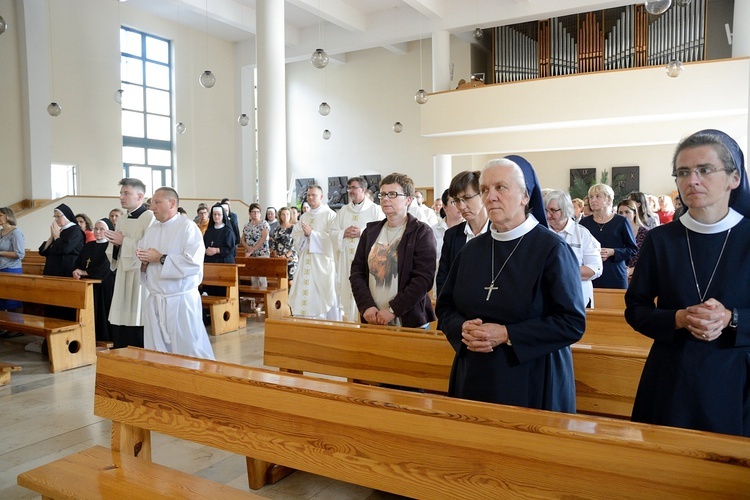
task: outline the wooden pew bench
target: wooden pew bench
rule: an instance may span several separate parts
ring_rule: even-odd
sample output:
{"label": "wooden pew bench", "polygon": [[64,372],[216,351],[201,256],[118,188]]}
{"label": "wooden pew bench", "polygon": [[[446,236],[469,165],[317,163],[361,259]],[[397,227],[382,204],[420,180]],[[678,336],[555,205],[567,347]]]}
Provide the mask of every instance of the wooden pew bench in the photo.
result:
{"label": "wooden pew bench", "polygon": [[76,310],[76,320],[70,321],[23,313],[0,311],[0,328],[47,338],[50,371],[54,373],[82,366],[90,365],[96,362],[96,350],[93,287],[99,280],[29,275],[21,274],[0,273],[0,298],[11,299],[29,303],[71,308]]}
{"label": "wooden pew bench", "polygon": [[22,259],[22,270],[23,274],[42,275],[46,261],[46,257],[40,255],[38,251],[35,251],[26,249],[24,259]]}
{"label": "wooden pew bench", "polygon": [[0,362],[0,386],[6,385],[10,384],[11,380],[11,373],[14,372],[21,371],[22,367],[18,365],[8,363]]}
{"label": "wooden pew bench", "polygon": [[218,335],[237,330],[240,325],[238,265],[230,263],[204,263],[202,285],[225,287],[226,291],[225,296],[201,296],[203,308],[209,310],[210,320],[209,334]]}
{"label": "wooden pew bench", "polygon": [[[239,291],[241,297],[262,298],[265,305],[266,318],[280,318],[289,315],[288,295],[287,260],[282,258],[237,257],[236,262],[243,265],[240,269],[240,284]],[[250,277],[266,277],[269,285],[265,287],[250,285]]]}
{"label": "wooden pew bench", "polygon": [[127,455],[99,446],[95,446],[20,474],[17,479],[18,484],[40,494],[46,499],[77,499],[82,500],[130,498],[157,499],[236,499],[261,498],[256,495],[209,480]]}
{"label": "wooden pew bench", "polygon": [[586,328],[581,342],[589,344],[626,346],[639,347],[650,349],[653,342],[653,340],[637,332],[626,322],[623,309],[616,310],[610,309],[602,309],[598,308],[586,310]]}
{"label": "wooden pew bench", "polygon": [[594,288],[594,309],[612,309],[624,311],[625,307],[625,302],[624,297],[626,290],[624,289],[616,289]]}
{"label": "wooden pew bench", "polygon": [[[430,392],[447,393],[454,351],[440,331],[370,325],[288,317],[281,320],[268,319],[265,324],[264,347],[264,365],[293,373],[310,373],[341,377],[354,381],[419,388]],[[629,419],[637,388],[648,351],[646,347],[591,344],[582,342],[572,346],[576,386],[577,412]]]}
{"label": "wooden pew bench", "polygon": [[730,497],[750,491],[750,439],[587,416],[558,413],[477,402],[320,379],[152,351],[132,347],[98,353],[94,408],[95,415],[112,420],[112,450],[149,461],[151,457],[150,432],[157,432],[246,456],[251,489],[261,486],[269,462],[405,496],[423,498],[580,497]]}

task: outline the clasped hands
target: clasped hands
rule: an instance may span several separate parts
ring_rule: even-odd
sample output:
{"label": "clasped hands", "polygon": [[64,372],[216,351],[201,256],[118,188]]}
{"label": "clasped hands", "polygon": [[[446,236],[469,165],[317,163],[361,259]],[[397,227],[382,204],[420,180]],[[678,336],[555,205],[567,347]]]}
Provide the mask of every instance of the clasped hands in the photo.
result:
{"label": "clasped hands", "polygon": [[677,329],[684,328],[688,330],[695,338],[705,341],[710,341],[714,340],[720,336],[731,320],[732,312],[724,307],[720,302],[713,298],[711,298],[702,303],[678,310],[675,316],[675,324]]}
{"label": "clasped hands", "polygon": [[494,347],[508,342],[508,335],[507,328],[503,325],[492,323],[484,323],[479,318],[465,321],[462,326],[462,341],[470,351],[484,353],[488,353],[493,352]]}
{"label": "clasped hands", "polygon": [[397,317],[387,309],[378,310],[377,307],[372,306],[363,312],[363,317],[368,324],[387,325]]}

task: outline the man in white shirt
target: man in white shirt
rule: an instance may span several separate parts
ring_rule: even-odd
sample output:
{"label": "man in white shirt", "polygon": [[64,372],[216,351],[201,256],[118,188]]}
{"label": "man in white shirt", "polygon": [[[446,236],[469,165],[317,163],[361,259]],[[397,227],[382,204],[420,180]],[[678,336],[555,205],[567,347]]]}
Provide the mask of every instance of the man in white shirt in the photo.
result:
{"label": "man in white shirt", "polygon": [[322,202],[323,198],[322,187],[312,184],[307,189],[307,199],[310,209],[301,215],[292,232],[293,243],[298,254],[298,269],[289,296],[289,304],[293,315],[338,320],[342,320],[338,302],[335,284],[335,262],[331,234],[336,216],[335,212]]}
{"label": "man in white shirt", "polygon": [[348,180],[347,187],[349,202],[340,209],[337,215],[331,235],[335,251],[339,300],[343,311],[344,319],[350,321],[358,321],[359,317],[358,310],[352,292],[349,278],[351,266],[361,235],[367,223],[384,219],[384,214],[380,207],[365,196],[368,185],[366,179],[359,177],[353,177]]}
{"label": "man in white shirt", "polygon": [[594,308],[593,280],[601,276],[603,268],[600,243],[591,234],[586,228],[571,219],[574,214],[573,204],[570,197],[567,193],[557,190],[551,190],[544,197],[544,201],[547,221],[550,229],[564,239],[572,249],[579,262],[581,282],[584,303],[584,307]]}
{"label": "man in white shirt", "polygon": [[179,197],[173,188],[163,187],[156,190],[152,198],[151,208],[157,221],[147,229],[135,253],[141,262],[141,281],[148,289],[149,293],[144,310],[144,342],[146,348],[160,351],[210,359],[214,356],[202,318],[202,305],[198,287],[202,280],[205,247],[201,233],[196,224],[178,213]]}

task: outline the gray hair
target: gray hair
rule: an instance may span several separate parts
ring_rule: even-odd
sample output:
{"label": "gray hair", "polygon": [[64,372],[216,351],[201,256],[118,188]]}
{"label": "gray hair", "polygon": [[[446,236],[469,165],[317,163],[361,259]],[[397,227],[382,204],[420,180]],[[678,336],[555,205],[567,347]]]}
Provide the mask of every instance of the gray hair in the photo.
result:
{"label": "gray hair", "polygon": [[[517,183],[525,195],[529,196],[523,171],[518,164],[511,160],[506,158],[500,158],[491,160],[485,164],[482,170],[482,177],[484,172],[491,168],[498,167],[510,167]],[[480,185],[481,183],[481,175],[480,177]]]}
{"label": "gray hair", "polygon": [[544,197],[544,205],[545,209],[551,201],[556,200],[559,208],[563,211],[561,213],[564,218],[568,219],[573,216],[574,212],[572,201],[569,194],[560,190],[550,190]]}

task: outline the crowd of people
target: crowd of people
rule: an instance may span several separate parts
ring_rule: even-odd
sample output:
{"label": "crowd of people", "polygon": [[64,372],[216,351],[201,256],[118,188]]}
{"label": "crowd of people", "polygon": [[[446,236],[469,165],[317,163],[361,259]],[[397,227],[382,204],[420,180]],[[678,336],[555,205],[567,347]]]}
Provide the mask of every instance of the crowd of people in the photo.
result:
{"label": "crowd of people", "polygon": [[[39,248],[47,276],[97,277],[96,339],[114,342],[115,347],[131,345],[209,358],[214,356],[201,318],[200,286],[203,262],[233,262],[238,249],[247,257],[288,259],[289,303],[292,315],[427,329],[435,319],[455,351],[449,396],[565,412],[575,412],[575,382],[570,345],[580,340],[585,330],[586,308],[595,307],[593,288],[627,288],[625,317],[635,330],[654,339],[637,394],[632,418],[638,421],[750,436],[750,398],[745,390],[749,379],[750,329],[742,324],[750,299],[742,289],[750,279],[750,266],[744,266],[750,243],[750,198],[743,154],[735,141],[722,132],[706,129],[680,142],[671,165],[678,193],[676,198],[633,192],[617,201],[610,185],[594,184],[582,200],[560,190],[543,189],[530,162],[515,154],[488,162],[481,171],[459,172],[431,208],[406,174],[386,174],[375,190],[360,176],[347,181],[348,202],[337,212],[325,204],[321,186],[311,184],[300,207],[261,207],[257,202],[249,205],[248,222],[242,227],[228,200],[199,205],[194,221],[179,209],[179,197],[172,188],[158,188],[147,205],[145,185],[138,179],[121,179],[120,206],[95,222],[60,203],[55,209],[49,237]],[[0,207],[0,272],[20,272],[25,243],[12,210]],[[0,310],[19,306],[3,300]],[[48,311],[63,318],[67,311]]]}

